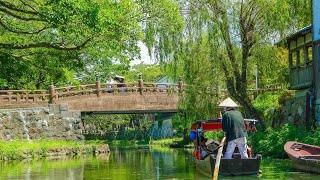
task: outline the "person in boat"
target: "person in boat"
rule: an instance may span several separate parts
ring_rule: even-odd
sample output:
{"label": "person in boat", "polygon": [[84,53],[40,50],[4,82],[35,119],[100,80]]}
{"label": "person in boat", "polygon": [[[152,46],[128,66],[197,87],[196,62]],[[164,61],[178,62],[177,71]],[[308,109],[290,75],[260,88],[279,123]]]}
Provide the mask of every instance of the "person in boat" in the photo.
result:
{"label": "person in boat", "polygon": [[192,140],[194,145],[194,149],[193,154],[195,158],[199,160],[201,159],[201,155],[200,148],[198,148],[198,137],[197,132],[193,131],[190,131],[190,137]]}
{"label": "person in boat", "polygon": [[228,98],[219,104],[219,107],[223,107],[224,108],[224,112],[222,118],[222,128],[225,134],[228,143],[227,144],[226,153],[225,151],[224,158],[225,158],[231,159],[236,146],[238,146],[239,152],[240,150],[241,158],[243,158],[241,159],[248,158],[247,148],[248,150],[247,141],[247,132],[245,126],[244,119],[241,113],[234,108],[239,107],[232,99]]}
{"label": "person in boat", "polygon": [[207,140],[206,144],[205,142],[208,151],[210,151],[210,153],[218,152],[217,151],[220,146],[219,145],[219,141],[212,139],[208,139],[210,140]]}
{"label": "person in boat", "polygon": [[206,143],[208,139],[203,136],[200,136],[200,145],[201,155],[201,159],[204,159],[206,156],[207,158],[207,156],[210,152],[207,148],[207,147]]}
{"label": "person in boat", "polygon": [[190,138],[193,140],[194,148],[193,154],[195,158],[199,160],[203,160],[206,157],[211,153],[207,148],[207,144],[206,143],[208,139],[203,136],[202,128],[200,122],[197,126],[197,132],[194,131],[190,131]]}

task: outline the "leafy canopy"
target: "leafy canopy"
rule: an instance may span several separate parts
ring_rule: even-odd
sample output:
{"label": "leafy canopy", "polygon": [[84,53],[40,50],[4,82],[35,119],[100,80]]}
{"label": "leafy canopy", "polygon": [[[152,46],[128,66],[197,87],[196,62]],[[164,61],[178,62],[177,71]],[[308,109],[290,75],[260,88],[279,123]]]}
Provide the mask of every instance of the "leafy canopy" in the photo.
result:
{"label": "leafy canopy", "polygon": [[[11,88],[24,88],[28,87],[35,88],[46,87],[50,82],[64,84],[71,82],[66,81],[66,76],[73,76],[76,74],[78,78],[83,80],[92,79],[97,73],[105,77],[113,70],[111,65],[120,64],[119,68],[127,70],[129,66],[129,62],[134,59],[139,58],[139,48],[136,43],[143,41],[152,46],[158,41],[157,37],[159,33],[169,36],[175,32],[181,30],[183,26],[183,22],[178,11],[178,6],[171,1],[163,1],[123,0],[119,1],[111,0],[36,0],[32,1],[16,0],[0,0],[0,48],[1,54],[0,67],[6,67],[8,71],[0,75],[1,84],[11,84]],[[10,61],[16,65],[10,67],[6,61]],[[73,72],[65,74],[65,70]],[[173,23],[167,23],[168,18]]]}

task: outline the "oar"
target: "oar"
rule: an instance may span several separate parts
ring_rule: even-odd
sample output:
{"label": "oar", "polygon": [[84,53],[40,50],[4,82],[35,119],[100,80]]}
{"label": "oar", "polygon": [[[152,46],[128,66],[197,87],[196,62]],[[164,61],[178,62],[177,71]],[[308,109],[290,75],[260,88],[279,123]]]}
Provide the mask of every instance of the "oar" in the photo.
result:
{"label": "oar", "polygon": [[223,147],[226,137],[223,137],[223,138],[220,143],[219,146],[218,152],[216,160],[215,165],[213,176],[213,180],[217,180],[218,179],[218,175],[220,163],[221,158],[222,154]]}

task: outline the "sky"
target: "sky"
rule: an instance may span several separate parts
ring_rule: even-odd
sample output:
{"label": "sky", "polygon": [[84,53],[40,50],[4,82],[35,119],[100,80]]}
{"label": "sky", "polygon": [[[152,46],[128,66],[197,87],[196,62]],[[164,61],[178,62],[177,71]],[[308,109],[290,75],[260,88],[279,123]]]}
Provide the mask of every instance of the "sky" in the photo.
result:
{"label": "sky", "polygon": [[134,65],[138,64],[142,62],[144,62],[144,64],[151,64],[155,63],[148,54],[148,50],[144,43],[140,41],[139,43],[138,41],[138,46],[140,47],[141,51],[140,50],[141,59],[137,59],[131,62],[130,64],[131,66]]}

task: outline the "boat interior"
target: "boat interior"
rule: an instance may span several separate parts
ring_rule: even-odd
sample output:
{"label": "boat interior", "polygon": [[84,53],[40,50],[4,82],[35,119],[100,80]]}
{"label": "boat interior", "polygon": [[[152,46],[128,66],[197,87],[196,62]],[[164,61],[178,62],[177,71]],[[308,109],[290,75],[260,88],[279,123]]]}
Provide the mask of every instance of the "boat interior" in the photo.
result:
{"label": "boat interior", "polygon": [[296,143],[292,144],[290,148],[295,151],[296,154],[303,156],[305,156],[306,159],[307,157],[313,159],[320,159],[320,149],[319,147],[311,146],[299,143]]}

